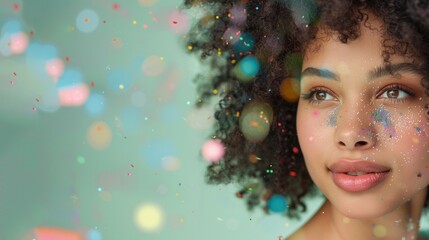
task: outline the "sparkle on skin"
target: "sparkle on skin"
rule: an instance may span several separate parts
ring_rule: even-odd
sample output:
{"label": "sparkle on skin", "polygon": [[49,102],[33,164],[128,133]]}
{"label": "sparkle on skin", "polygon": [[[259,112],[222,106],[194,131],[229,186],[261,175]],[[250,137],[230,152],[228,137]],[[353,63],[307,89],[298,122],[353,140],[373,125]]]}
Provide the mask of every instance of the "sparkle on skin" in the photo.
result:
{"label": "sparkle on skin", "polygon": [[327,121],[327,125],[333,127],[335,127],[337,124],[337,119],[339,111],[339,109],[337,106],[336,108],[329,112],[329,116]]}
{"label": "sparkle on skin", "polygon": [[379,108],[377,108],[372,114],[372,118],[377,122],[382,123],[382,124],[385,128],[386,132],[388,132],[392,138],[396,136],[396,132],[394,127],[390,119],[390,114],[387,110],[382,107]]}

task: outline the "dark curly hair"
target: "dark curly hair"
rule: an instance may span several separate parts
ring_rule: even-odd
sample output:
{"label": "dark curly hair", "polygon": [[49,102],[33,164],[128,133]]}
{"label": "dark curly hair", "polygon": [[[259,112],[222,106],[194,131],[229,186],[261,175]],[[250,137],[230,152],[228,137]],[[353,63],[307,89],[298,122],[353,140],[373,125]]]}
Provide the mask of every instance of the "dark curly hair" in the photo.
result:
{"label": "dark curly hair", "polygon": [[[298,143],[296,125],[297,101],[286,101],[281,95],[281,84],[284,79],[291,78],[300,79],[303,54],[320,29],[331,31],[343,44],[359,38],[361,24],[367,27],[366,21],[370,12],[384,22],[382,58],[389,67],[390,55],[399,54],[412,57],[422,63],[420,69],[423,73],[422,85],[429,96],[429,46],[429,7],[428,1],[382,0],[341,0],[321,1],[303,0],[299,1],[287,0],[221,0],[185,0],[182,8],[194,10],[199,17],[186,36],[186,44],[189,51],[198,55],[205,68],[194,78],[199,96],[196,107],[207,105],[216,94],[220,99],[215,115],[216,123],[212,138],[220,139],[225,146],[226,152],[222,160],[211,164],[207,167],[206,180],[209,184],[241,183],[242,189],[236,193],[238,197],[247,199],[247,204],[249,211],[264,201],[264,209],[268,214],[267,201],[273,194],[283,195],[288,201],[287,216],[292,218],[299,217],[299,212],[307,211],[302,197],[316,194],[317,190],[308,173]],[[262,141],[248,141],[240,130],[239,119],[245,105],[253,99],[269,104],[274,111],[268,134]],[[260,70],[250,83],[240,80],[234,72],[236,66],[245,56],[254,55],[260,63]],[[425,210],[429,204],[429,193],[425,202]]]}

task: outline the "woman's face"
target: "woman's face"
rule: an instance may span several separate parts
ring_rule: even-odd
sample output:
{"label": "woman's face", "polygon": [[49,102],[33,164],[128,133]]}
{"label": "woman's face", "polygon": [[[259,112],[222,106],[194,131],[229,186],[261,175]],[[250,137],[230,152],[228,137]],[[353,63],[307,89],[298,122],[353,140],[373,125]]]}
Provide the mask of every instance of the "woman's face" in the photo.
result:
{"label": "woman's face", "polygon": [[[307,168],[314,182],[340,213],[353,218],[372,218],[384,215],[401,206],[409,200],[417,196],[424,197],[429,183],[429,121],[424,107],[429,101],[421,84],[422,77],[416,69],[411,59],[396,55],[391,57],[394,76],[388,72],[383,64],[381,38],[378,30],[370,30],[366,27],[361,27],[361,37],[344,45],[334,38],[319,41],[317,50],[307,51],[303,64],[301,86],[301,97],[298,104],[297,125],[298,135]],[[366,163],[373,163],[379,166],[366,165]]]}

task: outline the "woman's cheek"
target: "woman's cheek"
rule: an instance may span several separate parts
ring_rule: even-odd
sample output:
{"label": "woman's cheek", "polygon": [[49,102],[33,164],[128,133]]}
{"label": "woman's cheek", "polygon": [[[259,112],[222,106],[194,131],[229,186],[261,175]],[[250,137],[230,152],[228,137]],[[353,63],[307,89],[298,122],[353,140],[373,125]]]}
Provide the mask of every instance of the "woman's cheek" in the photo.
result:
{"label": "woman's cheek", "polygon": [[[398,135],[396,141],[392,141],[391,149],[397,149],[396,151],[400,157],[397,163],[397,168],[402,169],[404,182],[408,187],[413,186],[419,189],[426,187],[429,183],[429,135],[428,137],[429,129],[429,123],[424,119],[415,117],[414,119],[409,119],[405,118],[397,122]],[[416,114],[413,116],[421,116],[421,114]]]}

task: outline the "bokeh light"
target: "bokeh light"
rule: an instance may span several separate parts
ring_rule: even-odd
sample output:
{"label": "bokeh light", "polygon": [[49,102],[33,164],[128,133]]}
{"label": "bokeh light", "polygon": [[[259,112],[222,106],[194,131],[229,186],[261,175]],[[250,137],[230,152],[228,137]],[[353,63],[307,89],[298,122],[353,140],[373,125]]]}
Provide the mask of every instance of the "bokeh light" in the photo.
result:
{"label": "bokeh light", "polygon": [[162,165],[164,170],[169,171],[175,171],[179,169],[180,167],[180,160],[173,156],[167,156],[163,158],[162,159]]}
{"label": "bokeh light", "polygon": [[78,156],[76,159],[76,161],[80,164],[85,164],[86,160],[83,156]]}
{"label": "bokeh light", "polygon": [[165,64],[163,58],[159,56],[154,55],[146,58],[143,62],[141,67],[144,74],[149,76],[154,77],[159,75],[163,73],[165,68]]}
{"label": "bokeh light", "polygon": [[153,168],[161,169],[162,165],[162,159],[165,157],[172,156],[176,156],[177,150],[176,144],[170,140],[168,139],[153,139],[149,141],[144,143],[141,149],[141,152],[143,160],[147,165]]}
{"label": "bokeh light", "polygon": [[94,229],[90,229],[87,234],[87,240],[102,240],[102,236],[101,234],[98,230]]}
{"label": "bokeh light", "polygon": [[223,38],[228,44],[235,44],[239,39],[241,35],[241,31],[237,28],[233,27],[229,27],[224,33]]}
{"label": "bokeh light", "polygon": [[173,70],[169,71],[168,76],[162,83],[158,85],[156,92],[156,96],[158,101],[161,102],[167,102],[172,99],[175,95],[175,92],[179,84],[180,76],[181,76],[180,71],[176,69],[171,69]]}
{"label": "bokeh light", "polygon": [[270,105],[266,103],[254,100],[246,105],[243,110],[240,116],[239,123],[240,129],[246,139],[251,142],[257,142],[261,141],[266,138],[269,132],[271,123],[273,116],[273,111]]}
{"label": "bokeh light", "polygon": [[31,42],[26,51],[27,64],[30,69],[31,69],[36,73],[43,77],[47,76],[46,68],[46,64],[49,60],[57,58],[57,55],[58,51],[56,47],[52,45],[47,44],[43,44],[32,41]]}
{"label": "bokeh light", "polygon": [[284,99],[289,102],[294,102],[298,101],[300,93],[300,90],[299,81],[293,78],[289,78],[284,80],[283,80],[280,86],[280,93],[283,99]]}
{"label": "bokeh light", "polygon": [[22,31],[22,25],[20,21],[16,20],[10,20],[6,22],[5,23],[2,28],[1,33],[1,35],[9,35],[17,33]]}
{"label": "bokeh light", "polygon": [[240,26],[246,21],[247,17],[247,13],[245,4],[239,3],[235,3],[231,9],[230,12],[231,16],[230,14],[231,21],[237,26]]}
{"label": "bokeh light", "polygon": [[46,62],[45,68],[48,75],[54,78],[55,82],[60,78],[63,73],[64,69],[64,64],[62,60],[58,58],[53,58],[55,59],[51,59]]}
{"label": "bokeh light", "polygon": [[101,114],[105,111],[106,107],[106,100],[104,96],[105,95],[99,94],[101,93],[92,92],[86,102],[85,107],[86,110],[90,115],[97,116]]}
{"label": "bokeh light", "polygon": [[172,30],[177,33],[184,33],[188,31],[190,27],[190,21],[188,16],[186,13],[179,11],[176,10],[176,11],[171,12],[168,17],[169,27]]}
{"label": "bokeh light", "polygon": [[34,229],[34,231],[35,239],[40,240],[59,240],[57,239],[66,240],[82,240],[82,239],[79,233],[72,231],[63,229],[47,227],[38,227]]}
{"label": "bokeh light", "polygon": [[221,160],[225,153],[225,147],[223,143],[220,140],[216,139],[210,139],[212,140],[208,140],[203,144],[202,149],[202,155],[204,159],[210,162],[217,162]]}
{"label": "bokeh light", "polygon": [[86,101],[89,95],[89,89],[87,85],[83,83],[81,83],[81,84],[59,89],[58,92],[59,101],[61,106],[79,106],[83,105]]}
{"label": "bokeh light", "polygon": [[89,128],[87,132],[87,138],[89,145],[95,149],[99,149],[99,150],[107,148],[110,144],[111,142],[112,134],[109,126],[104,122],[100,121],[101,122],[96,122],[92,124]]}
{"label": "bokeh light", "polygon": [[260,66],[259,62],[257,58],[253,56],[248,56],[244,58],[235,66],[234,70],[234,74],[241,80],[244,81],[248,81],[252,79],[258,74],[260,67]]}
{"label": "bokeh light", "polygon": [[284,196],[283,195],[275,194],[273,195],[272,195],[268,201],[268,208],[271,212],[278,213],[282,213],[286,211],[287,207],[287,202]]}
{"label": "bokeh light", "polygon": [[149,203],[145,203],[147,204],[142,204],[136,209],[135,214],[135,222],[140,229],[146,232],[154,232],[159,231],[162,227],[164,223],[164,214],[162,209],[157,204]]}
{"label": "bokeh light", "polygon": [[373,228],[373,233],[375,237],[380,238],[385,238],[387,234],[387,231],[386,227],[380,224],[376,224]]}
{"label": "bokeh light", "polygon": [[247,33],[242,33],[240,37],[236,43],[233,46],[234,53],[244,53],[252,51],[254,47],[254,40],[253,36]]}
{"label": "bokeh light", "polygon": [[79,31],[87,33],[94,31],[97,27],[99,23],[99,19],[98,14],[94,11],[89,9],[85,9],[80,12],[76,18],[76,27]]}
{"label": "bokeh light", "polygon": [[27,49],[29,42],[28,36],[24,33],[23,32],[19,32],[19,33],[12,34],[10,37],[10,49],[11,53],[15,54],[19,54],[23,53]]}

